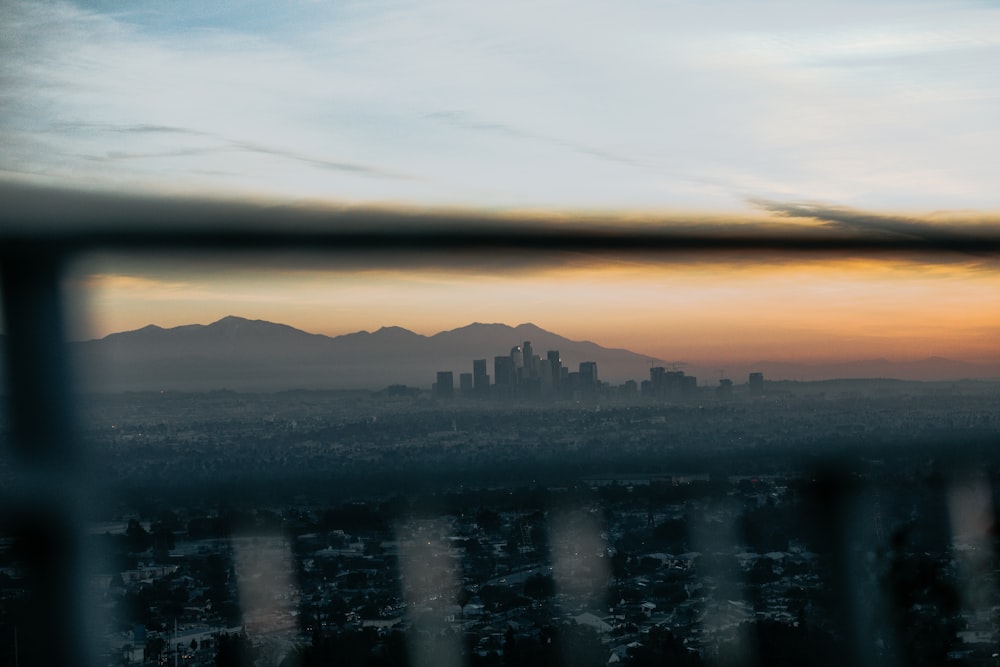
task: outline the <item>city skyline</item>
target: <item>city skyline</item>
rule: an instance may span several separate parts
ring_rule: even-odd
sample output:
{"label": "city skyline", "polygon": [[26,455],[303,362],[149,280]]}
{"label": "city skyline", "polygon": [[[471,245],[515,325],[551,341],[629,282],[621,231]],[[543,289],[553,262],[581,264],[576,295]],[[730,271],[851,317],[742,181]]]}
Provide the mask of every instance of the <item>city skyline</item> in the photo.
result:
{"label": "city skyline", "polygon": [[[437,371],[450,373],[453,385],[481,395],[501,377],[517,378],[529,393],[559,386],[554,376],[551,383],[543,381],[553,367],[569,373],[595,362],[606,370],[599,375],[614,388],[628,381],[656,380],[651,370],[686,372],[710,385],[725,377],[740,383],[761,370],[771,379],[801,381],[859,378],[888,378],[923,381],[989,380],[1000,377],[1000,363],[977,364],[939,357],[908,361],[864,359],[825,363],[784,362],[779,359],[720,365],[679,357],[658,357],[638,351],[607,347],[598,341],[574,340],[532,324],[510,325],[475,323],[426,336],[396,326],[330,337],[305,331],[285,324],[228,316],[210,324],[190,324],[169,328],[152,326],[73,344],[86,386],[134,390],[171,388],[183,390],[221,388],[267,391],[316,388],[379,389],[389,385],[427,386]],[[521,343],[538,341],[528,376],[522,377],[515,358],[522,354]],[[197,360],[214,359],[211,372]]]}

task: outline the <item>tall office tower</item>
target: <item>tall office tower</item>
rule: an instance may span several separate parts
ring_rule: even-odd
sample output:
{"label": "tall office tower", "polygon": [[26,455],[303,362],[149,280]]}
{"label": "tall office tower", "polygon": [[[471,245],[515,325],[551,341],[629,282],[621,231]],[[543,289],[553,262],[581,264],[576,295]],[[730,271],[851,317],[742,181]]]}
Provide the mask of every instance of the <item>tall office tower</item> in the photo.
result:
{"label": "tall office tower", "polygon": [[494,359],[494,385],[497,396],[509,397],[513,394],[515,374],[515,370],[511,356],[496,356]]}
{"label": "tall office tower", "polygon": [[553,392],[553,376],[551,370],[551,361],[547,359],[540,359],[537,365],[538,371],[538,385],[543,395],[551,395]]}
{"label": "tall office tower", "polygon": [[587,361],[585,362],[581,362],[579,366],[579,380],[582,388],[586,388],[597,387],[598,381],[597,362]]}
{"label": "tall office tower", "polygon": [[479,360],[473,360],[473,385],[474,391],[477,395],[484,396],[489,392],[490,378],[487,372],[487,359],[481,359]]}
{"label": "tall office tower", "polygon": [[516,395],[520,393],[520,387],[524,374],[523,352],[520,346],[516,346],[511,349],[510,355],[512,366],[512,380],[511,378],[512,395]]}
{"label": "tall office tower", "polygon": [[515,346],[511,348],[510,355],[511,360],[515,369],[523,368],[523,357],[522,348],[519,346]]}
{"label": "tall office tower", "polygon": [[524,342],[521,348],[523,361],[523,378],[528,379],[533,378],[535,375],[534,360],[532,348],[530,341],[524,341]]}
{"label": "tall office tower", "polygon": [[562,374],[562,367],[560,355],[557,350],[551,350],[547,352],[547,359],[550,366],[552,386],[558,390]]}
{"label": "tall office tower", "polygon": [[664,389],[665,395],[675,397],[680,394],[684,383],[685,373],[682,371],[667,371],[665,374]]}
{"label": "tall office tower", "polygon": [[626,398],[633,399],[639,396],[639,384],[634,380],[629,379],[623,384],[621,390],[621,395]]}
{"label": "tall office tower", "polygon": [[473,373],[461,373],[459,377],[459,385],[461,393],[465,396],[471,395],[473,391]]}
{"label": "tall office tower", "polygon": [[437,374],[437,381],[434,385],[433,392],[434,396],[441,398],[451,398],[454,394],[454,383],[453,372],[449,371],[439,371]]}
{"label": "tall office tower", "polygon": [[749,391],[752,396],[759,396],[763,395],[764,383],[764,377],[762,372],[754,372],[749,374]]}
{"label": "tall office tower", "polygon": [[666,370],[664,366],[650,367],[650,383],[652,396],[663,396],[666,392]]}

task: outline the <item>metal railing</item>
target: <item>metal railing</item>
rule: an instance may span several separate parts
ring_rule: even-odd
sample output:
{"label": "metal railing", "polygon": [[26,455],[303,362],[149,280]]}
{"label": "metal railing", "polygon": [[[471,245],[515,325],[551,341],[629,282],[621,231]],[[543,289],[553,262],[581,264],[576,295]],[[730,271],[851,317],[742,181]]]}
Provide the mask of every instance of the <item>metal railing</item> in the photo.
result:
{"label": "metal railing", "polygon": [[[60,286],[68,263],[81,256],[104,251],[141,254],[162,252],[273,253],[280,251],[329,254],[334,262],[338,253],[448,256],[457,253],[502,252],[535,253],[540,257],[568,251],[599,255],[637,253],[670,257],[678,254],[732,252],[760,254],[867,255],[966,253],[992,256],[1000,251],[1000,229],[941,231],[902,235],[879,232],[819,232],[790,225],[770,230],[746,230],[739,225],[713,227],[659,226],[648,221],[623,227],[594,218],[579,223],[542,216],[509,216],[466,213],[432,213],[349,208],[335,209],[66,192],[38,188],[0,187],[0,276],[5,330],[10,436],[18,474],[16,483],[2,491],[3,512],[26,550],[33,604],[24,623],[45,627],[50,638],[36,664],[60,665],[87,664],[88,609],[84,608],[80,564],[85,556],[79,504],[96,482],[85,474],[76,435],[65,340],[65,306]],[[849,527],[846,485],[833,474],[822,489],[831,539],[842,546],[834,573],[833,590],[850,591]],[[855,601],[846,592],[839,603],[838,618],[845,642],[844,664],[868,664],[852,625]]]}

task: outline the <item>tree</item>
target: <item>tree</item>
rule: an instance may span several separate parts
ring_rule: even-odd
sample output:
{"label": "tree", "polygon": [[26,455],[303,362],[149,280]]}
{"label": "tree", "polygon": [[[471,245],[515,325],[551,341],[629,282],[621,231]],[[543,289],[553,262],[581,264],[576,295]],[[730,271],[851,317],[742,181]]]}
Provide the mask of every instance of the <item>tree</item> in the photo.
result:
{"label": "tree", "polygon": [[175,547],[174,535],[170,527],[166,523],[158,522],[152,526],[151,542],[155,552],[167,552]]}
{"label": "tree", "polygon": [[518,645],[515,634],[512,628],[508,627],[504,635],[503,648],[503,664],[508,665],[515,665],[521,663],[521,658]]}
{"label": "tree", "polygon": [[252,645],[245,631],[237,635],[231,635],[223,634],[219,636],[215,661],[217,667],[254,667],[254,653]]}
{"label": "tree", "polygon": [[627,577],[627,569],[628,555],[621,549],[617,549],[613,555],[611,560],[612,568],[612,573],[617,584],[621,585],[622,581]]}
{"label": "tree", "polygon": [[166,645],[166,641],[161,637],[152,637],[147,640],[144,653],[144,661],[152,661],[154,664],[159,662],[159,657]]}
{"label": "tree", "polygon": [[152,542],[150,535],[137,519],[130,519],[128,525],[126,532],[126,536],[128,541],[128,548],[130,552],[142,552],[147,550]]}
{"label": "tree", "polygon": [[501,524],[501,520],[499,514],[492,510],[484,508],[479,511],[476,516],[476,523],[481,529],[487,533],[494,533],[500,530]]}
{"label": "tree", "polygon": [[552,597],[555,593],[554,577],[540,574],[535,574],[526,579],[524,585],[524,594],[529,597],[539,600]]}
{"label": "tree", "polygon": [[464,617],[464,608],[471,602],[472,594],[467,588],[463,588],[458,591],[456,598],[456,602],[460,607],[462,619]]}

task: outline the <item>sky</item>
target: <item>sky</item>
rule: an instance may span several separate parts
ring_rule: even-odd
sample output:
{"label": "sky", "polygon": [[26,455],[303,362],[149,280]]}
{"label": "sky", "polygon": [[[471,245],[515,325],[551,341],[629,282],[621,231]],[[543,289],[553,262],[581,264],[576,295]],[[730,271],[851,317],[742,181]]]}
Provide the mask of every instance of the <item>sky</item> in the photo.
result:
{"label": "sky", "polygon": [[[0,182],[8,185],[228,200],[506,213],[599,214],[628,226],[638,220],[779,220],[822,227],[848,224],[809,210],[850,211],[854,228],[906,234],[879,221],[903,219],[919,226],[994,225],[1000,220],[1000,6],[987,2],[808,2],[531,2],[481,3],[445,1],[133,2],[6,1],[0,7]],[[428,334],[477,321],[531,322],[565,335],[666,358],[837,358],[945,356],[996,360],[998,281],[991,258],[950,255],[942,258],[842,259],[695,258],[685,261],[583,258],[550,266],[408,267],[210,267],[180,258],[141,263],[108,257],[85,262],[69,287],[82,313],[75,336],[90,337],[149,324],[207,323],[229,314],[272,320],[331,335],[395,324]]]}

